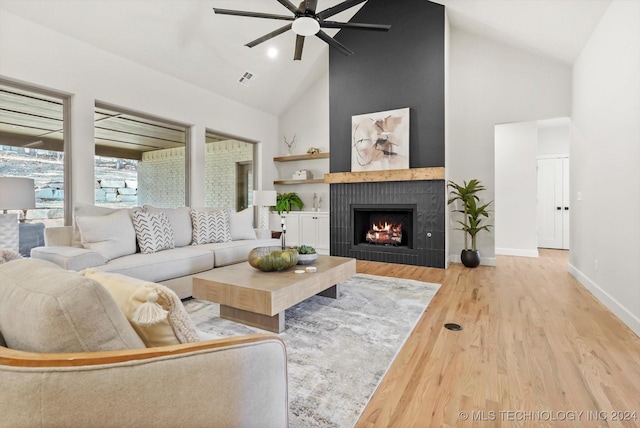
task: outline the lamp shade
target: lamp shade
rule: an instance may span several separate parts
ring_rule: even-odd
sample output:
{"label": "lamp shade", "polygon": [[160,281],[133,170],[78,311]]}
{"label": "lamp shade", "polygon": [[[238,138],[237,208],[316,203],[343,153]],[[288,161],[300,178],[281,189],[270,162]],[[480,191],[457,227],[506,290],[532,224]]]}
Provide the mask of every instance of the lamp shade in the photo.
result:
{"label": "lamp shade", "polygon": [[253,202],[254,206],[265,206],[263,207],[271,206],[275,206],[277,198],[277,192],[274,190],[253,190]]}
{"label": "lamp shade", "polygon": [[20,177],[0,177],[0,210],[14,210],[35,209],[35,185],[33,179]]}

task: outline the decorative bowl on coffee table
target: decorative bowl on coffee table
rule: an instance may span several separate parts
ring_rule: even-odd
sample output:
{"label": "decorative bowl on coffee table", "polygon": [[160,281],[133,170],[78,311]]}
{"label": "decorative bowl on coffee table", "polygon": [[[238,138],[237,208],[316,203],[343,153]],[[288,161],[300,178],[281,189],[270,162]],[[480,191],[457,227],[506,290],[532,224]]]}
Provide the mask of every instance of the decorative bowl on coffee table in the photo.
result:
{"label": "decorative bowl on coffee table", "polygon": [[285,248],[284,250],[278,246],[270,246],[268,247],[258,247],[251,250],[248,256],[248,261],[251,266],[264,272],[279,271],[284,270],[296,265],[298,261],[298,253],[296,249],[292,248]]}
{"label": "decorative bowl on coffee table", "polygon": [[297,265],[306,265],[314,263],[318,259],[318,255],[314,247],[307,245],[303,245],[292,247],[297,250],[298,254],[298,260]]}
{"label": "decorative bowl on coffee table", "polygon": [[297,264],[300,265],[306,265],[314,263],[318,258],[318,253],[313,253],[315,254],[298,254],[298,259]]}

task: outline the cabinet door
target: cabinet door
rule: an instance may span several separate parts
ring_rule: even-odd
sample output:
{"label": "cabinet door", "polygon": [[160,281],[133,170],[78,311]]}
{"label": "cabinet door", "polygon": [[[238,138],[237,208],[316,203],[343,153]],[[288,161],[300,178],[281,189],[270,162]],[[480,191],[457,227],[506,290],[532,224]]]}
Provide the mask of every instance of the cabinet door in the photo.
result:
{"label": "cabinet door", "polygon": [[317,215],[317,234],[317,243],[316,250],[321,254],[329,254],[330,246],[330,223],[328,214]]}
{"label": "cabinet door", "polygon": [[326,213],[307,213],[303,214],[300,214],[300,243],[313,246],[319,254],[329,254],[329,215]]}
{"label": "cabinet door", "polygon": [[285,220],[286,230],[286,234],[285,238],[287,246],[295,246],[300,245],[300,215],[295,213],[289,213],[284,216]]}
{"label": "cabinet door", "polygon": [[300,243],[306,245],[312,246],[315,248],[317,245],[317,225],[316,216],[312,214],[300,214]]}

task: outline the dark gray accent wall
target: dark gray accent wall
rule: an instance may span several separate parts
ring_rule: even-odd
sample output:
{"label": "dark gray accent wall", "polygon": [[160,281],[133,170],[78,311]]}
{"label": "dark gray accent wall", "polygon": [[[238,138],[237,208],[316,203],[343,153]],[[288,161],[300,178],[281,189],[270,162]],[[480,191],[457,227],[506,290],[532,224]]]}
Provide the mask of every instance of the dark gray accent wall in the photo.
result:
{"label": "dark gray accent wall", "polygon": [[351,117],[354,115],[410,107],[411,111],[410,120],[410,168],[444,166],[444,6],[424,0],[369,0],[350,21],[355,22],[389,24],[393,27],[388,33],[356,30],[341,30],[335,38],[353,51],[354,55],[347,57],[335,49],[330,48],[329,82],[330,90],[330,172],[351,172]]}

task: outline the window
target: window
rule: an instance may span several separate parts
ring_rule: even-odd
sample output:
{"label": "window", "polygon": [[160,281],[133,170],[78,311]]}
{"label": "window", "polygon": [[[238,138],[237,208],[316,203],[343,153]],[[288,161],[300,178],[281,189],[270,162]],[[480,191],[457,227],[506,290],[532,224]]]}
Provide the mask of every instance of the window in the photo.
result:
{"label": "window", "polygon": [[239,211],[252,205],[252,192],[254,188],[254,152],[255,144],[228,138],[207,131],[206,136],[205,161],[205,205],[211,207],[228,207]]}
{"label": "window", "polygon": [[65,224],[65,192],[67,185],[65,178],[65,112],[67,104],[66,98],[34,90],[6,82],[0,80],[0,176],[9,176],[33,178],[36,186],[36,209],[29,210],[25,213],[19,213],[22,221],[34,221],[41,222],[48,226],[61,226]]}
{"label": "window", "polygon": [[98,104],[95,111],[95,205],[114,207],[126,207],[148,205],[163,207],[178,207],[186,205],[187,186],[186,171],[188,127],[178,124]]}

